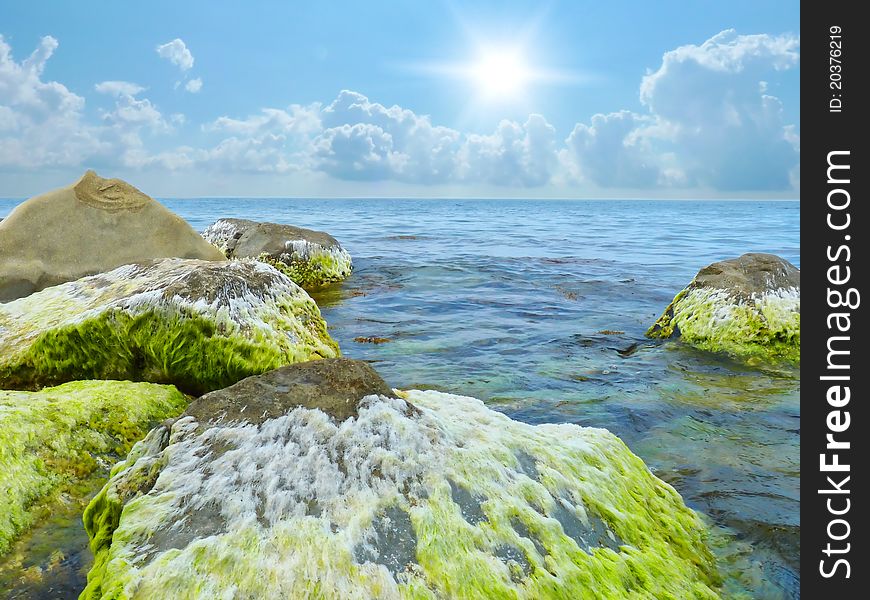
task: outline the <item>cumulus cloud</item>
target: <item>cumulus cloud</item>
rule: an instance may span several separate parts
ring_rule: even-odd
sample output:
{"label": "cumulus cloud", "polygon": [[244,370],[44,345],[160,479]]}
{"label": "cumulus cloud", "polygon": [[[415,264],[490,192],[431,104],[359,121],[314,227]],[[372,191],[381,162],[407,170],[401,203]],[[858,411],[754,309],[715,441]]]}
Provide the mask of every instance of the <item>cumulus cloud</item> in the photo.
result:
{"label": "cumulus cloud", "polygon": [[157,53],[160,57],[168,60],[182,71],[188,71],[194,66],[194,58],[183,40],[177,38],[162,45],[158,45],[156,49]]}
{"label": "cumulus cloud", "polygon": [[102,144],[93,128],[83,121],[84,99],[56,81],[42,81],[44,66],[58,47],[58,41],[50,36],[43,37],[34,51],[24,60],[17,62],[8,43],[0,34],[0,127],[5,133],[0,139],[0,166],[26,168],[75,165],[80,163],[82,157],[99,151]]}
{"label": "cumulus cloud", "polygon": [[118,162],[121,166],[137,168],[156,164],[164,166],[169,165],[178,166],[182,163],[164,160],[162,154],[153,155],[148,149],[143,136],[154,134],[163,134],[173,131],[172,122],[179,122],[176,115],[167,120],[158,108],[149,99],[137,97],[145,88],[134,83],[119,81],[107,81],[94,86],[98,92],[114,96],[114,105],[111,109],[99,111],[104,122],[100,132],[101,138],[107,141],[115,156],[101,158]]}
{"label": "cumulus cloud", "polygon": [[107,94],[113,96],[128,95],[133,96],[145,90],[145,88],[134,83],[123,81],[105,81],[95,85],[95,90],[99,93]]}
{"label": "cumulus cloud", "polygon": [[556,162],[556,131],[541,115],[532,114],[523,125],[507,120],[501,121],[493,135],[478,135],[474,134],[467,136],[460,152],[462,179],[470,181],[480,181],[497,185],[532,187],[543,185],[549,182]]}
{"label": "cumulus cloud", "polygon": [[85,164],[106,164],[133,166],[148,164],[151,159],[143,139],[143,134],[170,131],[171,127],[154,104],[147,99],[138,97],[145,88],[135,83],[124,81],[103,81],[94,86],[96,92],[113,97],[113,107],[100,111],[101,120],[97,122],[84,118],[85,100],[57,81],[43,81],[44,67],[58,47],[58,42],[50,36],[43,37],[38,46],[27,58],[19,62],[13,57],[9,44],[0,36],[0,129],[5,131],[0,138],[0,168],[35,169],[49,167],[79,167]]}
{"label": "cumulus cloud", "polygon": [[[344,90],[331,102],[263,109],[244,117],[223,116],[200,126],[202,145],[168,147],[155,141],[157,135],[170,133],[187,121],[180,112],[166,116],[144,95],[145,87],[129,81],[105,81],[95,84],[95,91],[111,98],[112,106],[99,111],[100,122],[88,122],[83,115],[85,100],[60,83],[42,80],[45,64],[57,47],[57,41],[47,35],[29,57],[17,63],[7,42],[0,40],[0,166],[77,165],[93,159],[129,167],[282,174],[290,173],[319,174],[345,181],[389,181],[425,185],[482,185],[527,188],[556,185],[566,189],[635,189],[788,190],[799,186],[799,130],[785,121],[782,103],[771,91],[777,73],[798,66],[799,42],[795,36],[741,35],[728,29],[699,45],[686,45],[665,53],[659,66],[648,72],[638,84],[643,111],[616,110],[576,124],[565,138],[541,115],[533,114],[523,121],[502,120],[491,132],[466,132],[433,123],[430,117],[401,106],[380,104],[357,92]],[[187,73],[194,59],[181,39],[159,46],[157,52]],[[195,94],[202,88],[202,79],[184,78],[184,89]]]}
{"label": "cumulus cloud", "polygon": [[396,106],[388,107],[371,101],[364,95],[344,89],[334,101],[322,110],[321,119],[324,129],[314,142],[318,168],[336,177],[355,180],[393,179],[418,183],[438,183],[452,180],[458,172],[458,153],[461,137],[459,132],[446,127],[433,125],[428,116],[417,115],[413,111]]}
{"label": "cumulus cloud", "polygon": [[639,115],[627,111],[595,115],[589,124],[578,124],[569,136],[563,158],[568,169],[576,176],[604,186],[626,187],[665,186],[703,187],[726,191],[788,189],[794,185],[799,159],[799,138],[794,126],[784,123],[782,101],[768,93],[765,79],[770,73],[795,67],[799,60],[799,41],[795,36],[739,35],[734,30],[725,30],[700,45],[687,45],[665,53],[660,68],[645,75],[640,86],[640,98],[649,113]]}
{"label": "cumulus cloud", "polygon": [[185,90],[191,93],[198,93],[202,88],[203,83],[201,78],[196,78],[187,81],[185,85]]}
{"label": "cumulus cloud", "polygon": [[320,113],[325,130],[314,140],[316,167],[337,178],[353,180],[380,180],[391,179],[404,182],[427,184],[452,183],[487,183],[496,185],[535,186],[547,183],[556,161],[556,131],[541,115],[531,115],[525,124],[503,120],[492,135],[464,134],[452,128],[433,125],[429,117],[398,106],[387,107],[371,101],[362,94],[345,90]]}
{"label": "cumulus cloud", "polygon": [[223,137],[213,147],[204,149],[185,149],[183,154],[192,164],[225,172],[286,173],[310,168],[312,149],[312,139],[321,129],[319,117],[319,105],[304,106],[292,105],[286,109],[263,109],[259,113],[240,119],[221,117],[202,127],[204,133]]}
{"label": "cumulus cloud", "polygon": [[649,126],[653,119],[624,110],[608,114],[598,114],[592,117],[590,124],[577,124],[566,140],[567,165],[575,179],[587,179],[602,187],[622,186],[632,188],[639,188],[658,184],[660,170],[659,159],[653,152],[646,140],[637,133]]}

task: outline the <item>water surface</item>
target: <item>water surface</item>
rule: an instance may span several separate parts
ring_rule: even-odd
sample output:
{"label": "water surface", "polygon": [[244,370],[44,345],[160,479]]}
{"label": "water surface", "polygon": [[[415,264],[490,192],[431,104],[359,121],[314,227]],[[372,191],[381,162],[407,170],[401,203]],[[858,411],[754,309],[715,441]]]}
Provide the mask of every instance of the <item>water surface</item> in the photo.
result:
{"label": "water surface", "polygon": [[[345,283],[315,295],[333,334],[346,356],[371,361],[392,387],[432,388],[481,398],[495,409],[528,423],[568,422],[611,429],[659,476],[676,487],[690,506],[702,512],[729,535],[720,542],[727,594],[763,598],[799,598],[799,371],[788,367],[753,369],[723,357],[697,352],[678,343],[652,342],[642,335],[673,297],[704,264],[750,252],[773,252],[800,266],[798,202],[232,199],[162,200],[199,230],[222,216],[279,222],[328,231],[340,240],[354,257],[355,273]],[[366,337],[388,338],[379,344],[354,341]],[[16,203],[0,200],[0,217]]]}

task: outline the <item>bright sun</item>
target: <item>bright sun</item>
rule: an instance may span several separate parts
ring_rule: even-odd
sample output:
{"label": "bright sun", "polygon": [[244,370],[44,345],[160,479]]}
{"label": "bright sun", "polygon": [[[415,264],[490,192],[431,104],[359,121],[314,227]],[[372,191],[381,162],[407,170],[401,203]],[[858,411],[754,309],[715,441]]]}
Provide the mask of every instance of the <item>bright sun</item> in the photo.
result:
{"label": "bright sun", "polygon": [[519,51],[511,48],[492,48],[482,51],[478,60],[471,70],[471,75],[484,95],[502,97],[515,95],[521,92],[530,77],[530,73]]}

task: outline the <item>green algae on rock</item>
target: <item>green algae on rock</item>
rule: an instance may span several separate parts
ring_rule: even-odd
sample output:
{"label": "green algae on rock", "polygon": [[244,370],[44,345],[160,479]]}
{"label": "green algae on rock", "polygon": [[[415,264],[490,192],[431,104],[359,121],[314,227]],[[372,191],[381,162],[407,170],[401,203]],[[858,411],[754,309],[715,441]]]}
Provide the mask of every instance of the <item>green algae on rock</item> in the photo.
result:
{"label": "green algae on rock", "polygon": [[54,285],[135,262],[170,257],[223,260],[224,256],[205,240],[185,221],[134,187],[119,179],[105,179],[90,170],[75,184],[30,199],[18,205],[0,225],[0,302],[8,301]]}
{"label": "green algae on rock", "polygon": [[0,305],[0,387],[8,389],[31,389],[77,379],[124,379],[174,384],[184,391],[196,395],[229,385],[243,378],[290,363],[339,355],[338,347],[328,334],[316,303],[304,291],[273,267],[253,261],[206,261],[183,259],[166,259],[120,267],[115,270],[42,290],[28,297]]}
{"label": "green algae on rock", "polygon": [[73,488],[94,472],[127,455],[133,443],[142,438],[156,423],[181,413],[188,402],[186,397],[172,386],[120,381],[77,381],[35,392],[0,391],[0,504],[0,554],[5,552],[15,537],[30,526],[55,495]]}
{"label": "green algae on rock", "polygon": [[[706,545],[707,529],[672,487],[657,479],[619,439],[605,430],[566,425],[526,425],[491,410],[475,399],[431,391],[399,392],[400,398],[371,394],[355,400],[354,415],[344,419],[293,401],[297,384],[289,383],[284,403],[274,375],[265,395],[279,402],[284,413],[274,417],[235,402],[226,412],[190,410],[175,422],[155,428],[113,471],[111,479],[85,512],[85,523],[96,561],[82,598],[215,598],[219,597],[416,598],[717,598],[714,560]],[[228,401],[235,395],[230,388],[213,393]],[[352,392],[340,384],[326,398]],[[240,398],[256,390],[251,377]]]}
{"label": "green algae on rock", "polygon": [[648,337],[663,338],[679,337],[684,341],[702,350],[727,353],[742,358],[800,361],[800,271],[789,262],[771,254],[749,253],[737,258],[714,263],[700,270],[691,283],[677,295],[658,320],[647,332]]}
{"label": "green algae on rock", "polygon": [[326,233],[287,225],[238,219],[220,219],[203,231],[203,237],[216,246],[230,258],[252,258],[270,264],[285,273],[296,283],[306,289],[315,289],[347,278],[352,273],[352,260],[350,255],[335,238]]}

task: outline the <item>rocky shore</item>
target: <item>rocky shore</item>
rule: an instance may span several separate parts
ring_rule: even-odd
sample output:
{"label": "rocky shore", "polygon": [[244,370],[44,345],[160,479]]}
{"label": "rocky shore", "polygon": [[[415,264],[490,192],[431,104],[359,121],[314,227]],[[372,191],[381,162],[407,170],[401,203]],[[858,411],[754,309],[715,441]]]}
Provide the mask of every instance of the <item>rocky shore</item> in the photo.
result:
{"label": "rocky shore", "polygon": [[[656,478],[620,439],[605,430],[569,425],[530,425],[514,421],[473,398],[432,391],[392,389],[369,364],[342,358],[309,291],[341,281],[352,273],[351,255],[329,234],[278,224],[223,218],[200,234],[132,185],[87,173],[76,184],[23,202],[0,225],[0,489],[0,556],[84,480],[104,472],[107,480],[82,515],[94,558],[81,598],[323,597],[328,598],[533,598],[718,597],[719,580],[706,525],[671,486]],[[677,338],[700,349],[758,360],[799,360],[799,270],[771,255],[747,255],[704,268],[650,329],[650,337]]]}

